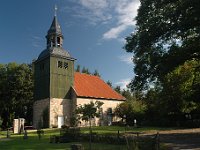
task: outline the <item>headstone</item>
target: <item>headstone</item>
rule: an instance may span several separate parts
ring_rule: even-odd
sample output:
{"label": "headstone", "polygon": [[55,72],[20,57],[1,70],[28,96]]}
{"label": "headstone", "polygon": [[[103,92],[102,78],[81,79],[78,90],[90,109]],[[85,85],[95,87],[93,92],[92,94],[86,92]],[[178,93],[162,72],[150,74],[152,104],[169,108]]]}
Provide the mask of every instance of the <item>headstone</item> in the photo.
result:
{"label": "headstone", "polygon": [[25,128],[23,139],[28,139],[28,134],[26,129]]}
{"label": "headstone", "polygon": [[19,133],[17,134],[21,133],[20,134],[23,133],[24,133],[24,127],[25,119],[23,118],[17,118],[19,119],[14,119],[13,124],[13,132],[15,133]]}
{"label": "headstone", "polygon": [[10,132],[8,128],[7,131],[7,138],[10,138]]}

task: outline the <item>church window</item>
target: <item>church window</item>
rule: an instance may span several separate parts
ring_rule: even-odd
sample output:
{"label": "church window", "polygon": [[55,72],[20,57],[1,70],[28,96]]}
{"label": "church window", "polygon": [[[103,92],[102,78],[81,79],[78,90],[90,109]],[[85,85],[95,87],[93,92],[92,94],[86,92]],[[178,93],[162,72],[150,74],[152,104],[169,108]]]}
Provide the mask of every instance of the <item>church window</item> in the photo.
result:
{"label": "church window", "polygon": [[112,108],[108,108],[107,113],[108,115],[112,115]]}
{"label": "church window", "polygon": [[64,68],[67,69],[68,67],[68,63],[66,62],[64,62]]}
{"label": "church window", "polygon": [[60,46],[60,37],[57,37],[57,44],[59,48]]}
{"label": "church window", "polygon": [[58,68],[62,68],[62,61],[58,61],[58,65],[57,63],[58,67]]}

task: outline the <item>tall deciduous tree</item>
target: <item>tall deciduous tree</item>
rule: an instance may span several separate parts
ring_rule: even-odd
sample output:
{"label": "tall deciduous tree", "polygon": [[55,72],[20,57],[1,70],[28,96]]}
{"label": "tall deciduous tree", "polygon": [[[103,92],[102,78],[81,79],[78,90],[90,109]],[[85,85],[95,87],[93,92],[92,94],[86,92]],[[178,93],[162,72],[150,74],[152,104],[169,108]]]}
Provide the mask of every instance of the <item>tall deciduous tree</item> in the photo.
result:
{"label": "tall deciduous tree", "polygon": [[162,108],[166,108],[167,111],[171,113],[189,113],[195,109],[199,109],[197,103],[200,103],[199,96],[200,92],[199,88],[196,88],[196,86],[200,87],[200,69],[196,69],[200,67],[200,61],[197,61],[193,60],[191,61],[187,61],[182,65],[181,65],[166,75],[162,84],[163,89],[161,93],[162,94],[161,96],[163,100],[164,104]]}
{"label": "tall deciduous tree", "polygon": [[161,0],[141,0],[141,5],[138,11],[138,14],[136,18],[136,25],[135,32],[126,38],[126,43],[125,48],[127,52],[133,52],[133,58],[135,65],[134,71],[136,75],[131,83],[131,87],[134,91],[134,89],[140,89],[140,90],[148,88],[150,84],[152,85],[155,81],[162,80],[164,75],[175,69],[177,66],[182,65],[185,61],[195,59],[199,60],[200,56],[200,14],[200,0],[167,0],[169,1]]}
{"label": "tall deciduous tree", "polygon": [[32,70],[31,66],[24,64],[9,63],[9,64],[4,65],[0,65],[0,76],[1,80],[0,81],[0,89],[1,87],[0,94],[0,105],[1,103],[0,113],[3,120],[3,125],[4,127],[12,125],[13,119],[15,118],[22,117],[26,119],[27,123],[31,123],[32,121],[32,115],[33,95],[33,87]]}

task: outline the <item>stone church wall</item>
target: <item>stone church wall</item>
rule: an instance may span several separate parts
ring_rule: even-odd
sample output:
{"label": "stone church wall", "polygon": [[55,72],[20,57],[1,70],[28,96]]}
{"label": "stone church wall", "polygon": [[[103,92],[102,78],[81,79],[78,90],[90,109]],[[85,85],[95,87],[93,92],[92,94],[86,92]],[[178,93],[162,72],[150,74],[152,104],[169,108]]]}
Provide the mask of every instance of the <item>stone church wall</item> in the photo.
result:
{"label": "stone church wall", "polygon": [[41,125],[39,124],[43,124],[43,113],[45,109],[49,109],[49,103],[50,105],[49,100],[49,98],[46,99],[38,100],[34,102],[33,109],[33,125],[36,129],[37,128]]}
{"label": "stone church wall", "polygon": [[[96,118],[92,120],[92,126],[107,125],[111,125],[113,121],[117,121],[120,119],[118,118],[113,116],[112,114],[109,114],[110,109],[112,113],[117,105],[125,101],[114,100],[102,99],[86,98],[77,98],[77,106],[86,104],[91,102],[92,101],[94,102],[99,101],[105,103],[102,106],[102,114],[100,118]],[[87,122],[82,121],[79,125],[82,126],[89,126],[89,123]]]}
{"label": "stone church wall", "polygon": [[65,125],[69,125],[70,121],[71,109],[71,101],[73,100],[67,99],[51,98],[50,101],[50,127],[58,127],[58,118],[59,116],[64,118],[64,123]]}

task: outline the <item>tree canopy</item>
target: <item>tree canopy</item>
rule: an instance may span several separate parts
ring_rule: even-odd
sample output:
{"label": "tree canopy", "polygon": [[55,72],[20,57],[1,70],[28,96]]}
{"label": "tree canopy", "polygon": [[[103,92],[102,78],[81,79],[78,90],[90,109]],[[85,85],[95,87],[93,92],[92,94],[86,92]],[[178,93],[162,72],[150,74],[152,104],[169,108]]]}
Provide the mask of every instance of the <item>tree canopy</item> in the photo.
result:
{"label": "tree canopy", "polygon": [[24,64],[9,63],[7,64],[0,64],[0,94],[0,114],[3,121],[3,127],[7,127],[12,125],[13,119],[16,118],[21,117],[26,119],[26,122],[30,124],[32,121],[32,115],[33,95],[33,83],[32,72],[32,68],[30,65]]}
{"label": "tree canopy", "polygon": [[90,121],[90,125],[91,123],[91,119],[97,117],[99,117],[101,112],[100,113],[100,109],[103,104],[103,103],[99,101],[93,102],[92,101],[88,104],[80,105],[81,106],[77,107],[76,112],[77,114],[81,114],[81,116],[82,114],[81,119],[85,121]]}
{"label": "tree canopy", "polygon": [[[133,53],[134,72],[135,74],[129,86],[132,91],[140,91],[144,94],[142,100],[146,105],[145,120],[149,120],[149,123],[157,122],[156,125],[176,125],[188,121],[184,114],[191,114],[191,119],[196,119],[195,116],[200,116],[199,112],[200,104],[200,76],[199,78],[200,70],[200,0],[140,0],[141,4],[138,10],[138,13],[135,19],[136,23],[134,32],[130,36],[126,38],[125,51]],[[157,123],[159,119],[161,123]],[[191,125],[194,123],[187,123]]]}
{"label": "tree canopy", "polygon": [[141,5],[138,11],[138,14],[136,18],[136,25],[135,32],[126,38],[126,43],[125,48],[127,52],[133,52],[133,58],[135,65],[134,71],[136,75],[131,83],[131,89],[148,89],[151,84],[158,80],[162,80],[164,75],[175,69],[178,66],[184,64],[185,61],[195,59],[199,60],[200,56],[200,1],[198,0],[167,0],[169,1],[161,0],[141,0]]}

